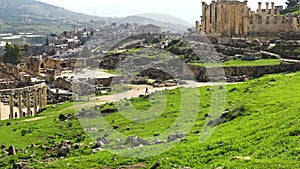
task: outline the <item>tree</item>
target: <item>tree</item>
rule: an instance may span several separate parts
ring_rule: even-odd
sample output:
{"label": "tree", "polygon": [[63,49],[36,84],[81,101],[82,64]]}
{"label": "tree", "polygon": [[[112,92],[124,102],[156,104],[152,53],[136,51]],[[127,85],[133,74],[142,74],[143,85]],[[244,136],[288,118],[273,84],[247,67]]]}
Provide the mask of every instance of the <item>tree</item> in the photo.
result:
{"label": "tree", "polygon": [[29,56],[29,45],[27,44],[25,44],[24,47],[25,56]]}
{"label": "tree", "polygon": [[287,0],[286,4],[288,8],[291,7],[296,6],[298,4],[299,0]]}
{"label": "tree", "polygon": [[3,62],[6,63],[10,63],[16,65],[20,63],[21,59],[21,49],[19,45],[13,45],[6,43],[5,49],[5,53],[3,57]]}

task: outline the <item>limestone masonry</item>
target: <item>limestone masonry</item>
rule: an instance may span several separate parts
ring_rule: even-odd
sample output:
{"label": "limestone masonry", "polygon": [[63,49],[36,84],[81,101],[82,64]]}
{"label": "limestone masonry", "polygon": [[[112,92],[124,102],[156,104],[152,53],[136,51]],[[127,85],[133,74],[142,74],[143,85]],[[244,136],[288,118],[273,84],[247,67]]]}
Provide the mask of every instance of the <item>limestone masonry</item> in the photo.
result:
{"label": "limestone masonry", "polygon": [[[220,0],[214,1],[209,5],[202,1],[202,10],[201,31],[208,35],[221,36],[229,36],[244,37],[251,36],[276,34],[288,32],[298,32],[300,20],[299,15],[280,15],[280,11],[284,8],[281,6],[275,6],[275,2],[266,2],[265,9],[262,9],[262,3],[258,1],[258,7],[257,11],[252,11],[247,5],[247,1],[241,2],[237,0]],[[198,20],[195,25],[198,29],[200,26]]]}

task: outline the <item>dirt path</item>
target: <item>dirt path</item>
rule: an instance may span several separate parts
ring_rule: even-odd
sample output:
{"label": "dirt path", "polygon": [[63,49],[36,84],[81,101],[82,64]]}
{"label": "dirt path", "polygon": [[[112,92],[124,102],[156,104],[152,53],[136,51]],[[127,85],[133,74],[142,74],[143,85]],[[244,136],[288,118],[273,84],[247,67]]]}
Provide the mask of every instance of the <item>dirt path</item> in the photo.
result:
{"label": "dirt path", "polygon": [[217,85],[217,83],[202,83],[191,81],[187,81],[187,84],[185,85],[176,86],[172,87],[166,87],[154,88],[153,86],[145,85],[130,85],[128,86],[132,89],[128,91],[123,93],[110,95],[104,96],[95,97],[94,99],[98,101],[105,101],[100,104],[103,104],[109,102],[117,102],[124,99],[127,99],[139,97],[141,95],[145,95],[146,88],[148,88],[148,92],[147,95],[153,93],[160,91],[166,90],[166,89],[170,90],[175,89],[181,87],[186,87],[193,88],[200,87]]}
{"label": "dirt path", "polygon": [[43,119],[48,118],[48,116],[43,116],[45,117],[39,117],[28,119],[22,121],[26,122],[37,121]]}
{"label": "dirt path", "polygon": [[[82,108],[95,106],[96,105],[102,105],[107,103],[116,102],[121,101],[119,100],[134,98],[138,97],[141,95],[145,95],[146,88],[148,88],[148,92],[147,95],[150,94],[168,89],[169,90],[175,89],[181,87],[185,87],[194,88],[198,87],[211,86],[221,84],[219,83],[202,83],[191,81],[187,81],[187,84],[185,85],[176,86],[172,87],[168,87],[154,88],[153,86],[147,85],[130,85],[128,86],[132,89],[126,92],[118,94],[114,94],[105,96],[101,96],[93,98],[85,103],[76,105],[74,103],[74,107],[68,107],[62,110],[70,109],[74,109],[81,110]],[[40,120],[49,117],[47,116],[43,117],[39,117],[23,120],[27,122]],[[8,116],[7,111],[5,111],[1,114]],[[2,120],[7,119],[2,116]]]}

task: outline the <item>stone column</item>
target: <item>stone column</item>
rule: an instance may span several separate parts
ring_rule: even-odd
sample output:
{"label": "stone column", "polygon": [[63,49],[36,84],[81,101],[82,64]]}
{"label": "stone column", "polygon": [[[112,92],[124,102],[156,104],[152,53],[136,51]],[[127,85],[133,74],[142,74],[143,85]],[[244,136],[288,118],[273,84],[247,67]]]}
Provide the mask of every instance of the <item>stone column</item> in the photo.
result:
{"label": "stone column", "polygon": [[43,106],[43,102],[42,104],[43,100],[42,95],[42,90],[41,85],[38,90],[39,90],[39,100],[38,98],[39,102],[39,108],[40,110]]}
{"label": "stone column", "polygon": [[197,21],[195,22],[196,32],[199,33],[199,29],[200,25],[199,26],[199,21]]}
{"label": "stone column", "polygon": [[240,16],[239,18],[240,14],[240,10],[241,10],[239,5],[235,5],[234,16],[235,20],[234,18],[235,24],[234,28],[235,30],[235,35],[239,35],[239,31],[240,21]]}
{"label": "stone column", "polygon": [[22,106],[22,93],[21,92],[23,91],[19,91],[18,94],[18,103],[19,117],[20,119],[23,115]]}
{"label": "stone column", "polygon": [[14,96],[12,92],[10,94],[10,118],[13,119],[14,119]]}
{"label": "stone column", "polygon": [[230,15],[228,8],[226,4],[222,7],[224,7],[223,18],[222,23],[224,26],[224,28],[223,33],[227,35],[229,34],[230,30],[230,17],[229,13]]}
{"label": "stone column", "polygon": [[34,95],[34,103],[33,101],[34,107],[34,112],[33,116],[36,116],[37,114],[37,108],[38,102],[37,104],[38,101],[37,96],[38,98],[37,93],[37,89],[35,89],[37,88],[33,89]]}
{"label": "stone column", "polygon": [[274,2],[271,2],[271,15],[274,15],[275,11],[275,6],[274,8],[275,4]]}
{"label": "stone column", "polygon": [[30,99],[30,92],[28,89],[26,92],[26,102],[27,112],[27,116],[31,116],[31,112],[30,114],[31,110]]}
{"label": "stone column", "polygon": [[210,5],[207,5],[206,8],[206,34],[210,34],[211,32],[211,27],[210,29],[211,24],[210,15]]}
{"label": "stone column", "polygon": [[266,14],[269,14],[269,2],[266,2]]}
{"label": "stone column", "polygon": [[47,88],[45,85],[43,88],[43,107],[47,106]]}
{"label": "stone column", "polygon": [[216,31],[217,33],[221,33],[222,31],[222,23],[221,25],[222,17],[222,12],[224,12],[220,9],[222,9],[220,4],[219,3],[218,1],[217,3],[217,26],[216,24],[217,30]]}
{"label": "stone column", "polygon": [[258,14],[261,14],[262,10],[261,11],[262,7],[261,9],[262,5],[262,2],[258,2]]}
{"label": "stone column", "polygon": [[243,33],[246,37],[248,34],[248,10],[247,1],[244,1],[243,17]]}
{"label": "stone column", "polygon": [[297,31],[298,29],[298,25],[297,18],[295,17],[293,17],[292,20],[293,31]]}
{"label": "stone column", "polygon": [[204,32],[205,34],[206,30],[206,3],[204,2],[202,2],[202,13],[201,28],[202,32]]}
{"label": "stone column", "polygon": [[213,0],[211,4],[211,32],[213,35],[216,31],[216,2]]}

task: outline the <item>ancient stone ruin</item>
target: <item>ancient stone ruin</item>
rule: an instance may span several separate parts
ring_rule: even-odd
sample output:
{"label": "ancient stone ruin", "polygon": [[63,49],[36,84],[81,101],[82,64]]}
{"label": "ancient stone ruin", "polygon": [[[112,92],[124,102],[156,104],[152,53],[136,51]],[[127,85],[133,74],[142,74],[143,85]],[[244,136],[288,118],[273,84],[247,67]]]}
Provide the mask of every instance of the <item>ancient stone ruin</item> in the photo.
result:
{"label": "ancient stone ruin", "polygon": [[[300,25],[299,27],[300,20],[298,15],[280,15],[280,11],[284,8],[281,6],[275,6],[275,2],[271,2],[271,7],[269,2],[266,2],[265,9],[262,9],[262,3],[258,1],[258,7],[257,11],[252,11],[247,5],[248,1],[246,0],[242,2],[235,0],[212,0],[211,4],[202,3],[202,9],[201,32],[202,32],[209,36],[217,37],[218,42],[223,42],[228,41],[228,38],[233,36],[236,37],[244,37],[250,39],[268,40],[272,39],[282,33],[295,32],[299,31]],[[200,26],[198,20],[195,25],[198,29]]]}
{"label": "ancient stone ruin", "polygon": [[0,120],[3,119],[13,119],[20,118],[24,116],[33,116],[37,115],[38,111],[45,107],[47,104],[47,87],[45,83],[40,84],[21,88],[8,89],[0,90]]}

